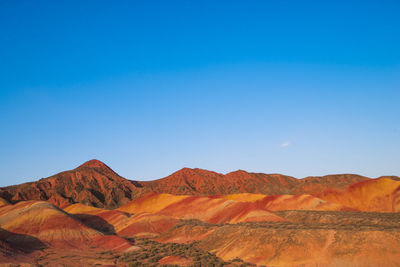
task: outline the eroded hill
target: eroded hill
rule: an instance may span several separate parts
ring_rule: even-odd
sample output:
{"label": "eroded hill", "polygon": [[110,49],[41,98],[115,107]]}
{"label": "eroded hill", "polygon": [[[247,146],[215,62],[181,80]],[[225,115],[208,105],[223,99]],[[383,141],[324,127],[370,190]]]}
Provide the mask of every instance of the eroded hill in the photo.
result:
{"label": "eroded hill", "polygon": [[[240,193],[245,193],[269,195],[299,195],[306,194],[315,195],[327,190],[343,190],[352,184],[363,181],[368,181],[369,178],[353,174],[331,175],[320,177],[309,177],[302,179],[297,179],[293,177],[277,174],[249,173],[241,170],[229,173],[225,175],[205,170],[184,168],[164,178],[151,181],[132,181],[120,176],[105,164],[97,160],[91,160],[72,170],[59,173],[47,178],[43,178],[38,181],[0,188],[0,198],[7,202],[14,203],[23,200],[38,200],[47,201],[60,207],[76,203],[80,203],[91,206],[111,209],[120,206],[149,192],[163,193],[179,195],[222,195]],[[395,180],[399,177],[391,177],[387,179]]]}

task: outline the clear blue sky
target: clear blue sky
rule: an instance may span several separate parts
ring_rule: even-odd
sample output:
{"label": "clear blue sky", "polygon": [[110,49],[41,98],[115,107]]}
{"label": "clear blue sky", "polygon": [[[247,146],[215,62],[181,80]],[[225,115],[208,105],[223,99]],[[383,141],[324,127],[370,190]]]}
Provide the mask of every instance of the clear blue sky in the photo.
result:
{"label": "clear blue sky", "polygon": [[256,172],[281,173],[298,177],[339,173],[356,173],[372,177],[400,174],[400,1],[47,1],[28,1],[2,0],[0,7],[0,186],[30,181],[72,168],[89,159],[96,158],[105,162],[124,177],[143,180],[163,177],[183,167],[199,167],[225,173],[238,169]]}

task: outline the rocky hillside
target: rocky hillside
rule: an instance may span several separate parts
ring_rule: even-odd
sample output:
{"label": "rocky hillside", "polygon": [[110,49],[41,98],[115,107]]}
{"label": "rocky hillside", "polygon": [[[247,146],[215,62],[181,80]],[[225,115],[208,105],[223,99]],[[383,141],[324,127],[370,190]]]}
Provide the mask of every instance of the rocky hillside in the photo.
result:
{"label": "rocky hillside", "polygon": [[[81,203],[87,205],[109,209],[119,207],[149,192],[164,193],[179,195],[221,195],[243,193],[270,195],[300,195],[305,194],[316,195],[326,191],[343,191],[350,185],[371,179],[353,174],[331,175],[320,177],[309,177],[301,179],[279,174],[250,173],[240,170],[229,173],[225,175],[207,170],[184,168],[164,178],[151,181],[133,181],[122,177],[105,164],[97,160],[91,160],[74,169],[63,172],[38,181],[0,188],[0,198],[7,202],[14,203],[23,200],[38,200],[47,201],[60,207],[75,203]],[[399,179],[398,177],[387,177],[387,179],[394,180]]]}

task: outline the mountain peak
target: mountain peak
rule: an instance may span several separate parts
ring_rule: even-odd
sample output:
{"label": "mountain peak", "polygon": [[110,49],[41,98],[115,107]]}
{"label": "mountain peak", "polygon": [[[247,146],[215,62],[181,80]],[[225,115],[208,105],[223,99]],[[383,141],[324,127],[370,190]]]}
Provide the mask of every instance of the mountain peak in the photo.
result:
{"label": "mountain peak", "polygon": [[93,160],[90,160],[84,163],[77,168],[86,168],[84,167],[91,168],[109,168],[106,164],[96,159],[91,159]]}
{"label": "mountain peak", "polygon": [[250,174],[246,171],[241,169],[238,169],[238,170],[227,173],[228,176],[237,175],[246,175]]}
{"label": "mountain peak", "polygon": [[168,177],[180,175],[178,176],[190,176],[194,175],[207,176],[217,176],[222,175],[216,172],[203,169],[199,168],[191,168],[185,167],[177,171]]}

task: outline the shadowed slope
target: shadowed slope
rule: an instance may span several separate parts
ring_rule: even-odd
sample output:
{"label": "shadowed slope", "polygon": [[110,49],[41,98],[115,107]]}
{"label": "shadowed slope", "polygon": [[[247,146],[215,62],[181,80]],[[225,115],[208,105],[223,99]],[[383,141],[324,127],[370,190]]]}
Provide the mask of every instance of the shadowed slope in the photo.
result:
{"label": "shadowed slope", "polygon": [[88,206],[78,203],[64,208],[65,211],[77,218],[81,221],[86,225],[107,234],[116,234],[116,227],[121,224],[122,224],[129,218],[129,214],[121,211],[115,210],[109,210]]}
{"label": "shadowed slope", "polygon": [[87,227],[64,212],[51,204],[46,202],[28,201],[13,205],[3,206],[0,210],[0,226],[4,229],[13,233],[30,235],[38,238],[42,241],[52,245],[53,246],[59,246],[78,247],[85,244],[89,244],[94,237],[101,236],[102,234],[94,230]]}
{"label": "shadowed slope", "polygon": [[23,234],[19,234],[8,231],[0,227],[0,250],[1,254],[5,255],[9,255],[25,253],[29,253],[35,250],[39,250],[45,248],[46,246],[45,244],[35,237]]}
{"label": "shadowed slope", "polygon": [[32,262],[29,254],[37,250],[41,250],[47,247],[46,245],[38,239],[32,236],[22,234],[18,234],[10,232],[0,228],[0,266],[26,266],[24,265],[19,265],[22,263],[28,263]]}
{"label": "shadowed slope", "polygon": [[180,220],[167,216],[150,213],[146,213],[142,212],[138,214],[132,214],[119,210],[108,210],[87,206],[80,204],[74,204],[65,208],[64,210],[71,214],[87,225],[104,233],[108,233],[117,234],[121,236],[128,237],[140,236],[141,237],[156,237],[159,233],[164,232],[175,225]]}
{"label": "shadowed slope", "polygon": [[[10,232],[17,234],[31,236],[36,238],[47,245],[56,248],[70,249],[83,248],[87,248],[91,246],[103,248],[112,241],[115,248],[126,249],[130,247],[130,243],[123,239],[115,236],[105,236],[100,232],[88,227],[65,212],[51,204],[46,202],[36,201],[26,201],[13,205],[9,205],[0,207],[0,227]],[[26,240],[21,240],[21,246],[26,245]],[[36,245],[32,244],[33,248]]]}

